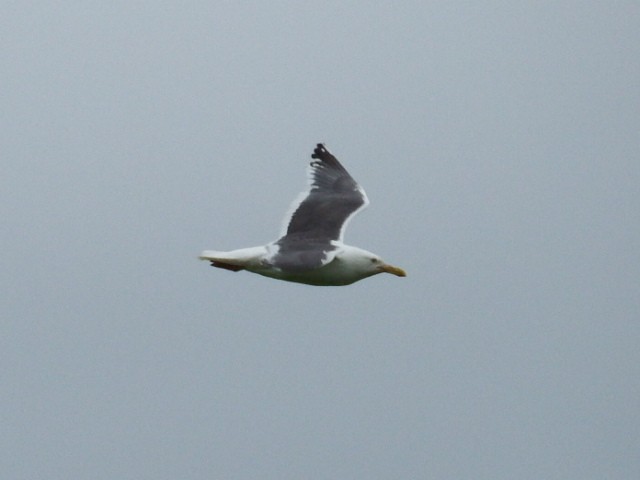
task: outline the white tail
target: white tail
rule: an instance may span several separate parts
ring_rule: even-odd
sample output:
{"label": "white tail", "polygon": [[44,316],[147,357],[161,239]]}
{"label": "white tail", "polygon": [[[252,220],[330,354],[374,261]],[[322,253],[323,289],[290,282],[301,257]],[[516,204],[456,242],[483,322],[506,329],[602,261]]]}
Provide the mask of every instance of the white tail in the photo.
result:
{"label": "white tail", "polygon": [[203,260],[211,261],[212,265],[217,267],[235,271],[241,270],[246,268],[250,269],[253,267],[261,267],[260,260],[266,254],[267,250],[264,246],[234,250],[226,252],[207,250],[202,252],[199,258]]}

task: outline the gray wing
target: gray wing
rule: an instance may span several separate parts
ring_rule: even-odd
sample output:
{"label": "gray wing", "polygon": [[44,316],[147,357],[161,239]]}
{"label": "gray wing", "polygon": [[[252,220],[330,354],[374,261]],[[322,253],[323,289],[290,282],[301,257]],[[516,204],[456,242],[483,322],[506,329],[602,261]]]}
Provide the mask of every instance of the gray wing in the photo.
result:
{"label": "gray wing", "polygon": [[335,157],[323,145],[318,143],[311,156],[313,160],[310,164],[310,189],[291,215],[285,236],[279,241],[285,243],[288,239],[294,243],[307,240],[317,240],[328,243],[332,240],[342,240],[344,230],[350,218],[369,203],[364,191]]}

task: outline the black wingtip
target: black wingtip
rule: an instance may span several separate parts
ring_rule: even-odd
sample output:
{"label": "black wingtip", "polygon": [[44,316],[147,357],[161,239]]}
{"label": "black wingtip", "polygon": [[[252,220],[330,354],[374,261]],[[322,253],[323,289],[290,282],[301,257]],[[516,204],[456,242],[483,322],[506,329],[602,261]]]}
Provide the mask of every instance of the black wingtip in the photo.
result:
{"label": "black wingtip", "polygon": [[313,153],[310,158],[317,159],[321,159],[328,154],[329,154],[329,151],[328,151],[323,143],[318,143],[315,148]]}

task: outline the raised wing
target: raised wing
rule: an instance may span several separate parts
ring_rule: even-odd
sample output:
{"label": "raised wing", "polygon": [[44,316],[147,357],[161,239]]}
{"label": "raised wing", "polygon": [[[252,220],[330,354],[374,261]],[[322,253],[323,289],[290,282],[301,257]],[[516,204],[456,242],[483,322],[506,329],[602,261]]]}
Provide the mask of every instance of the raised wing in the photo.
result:
{"label": "raised wing", "polygon": [[310,190],[302,194],[300,198],[293,204],[293,212],[289,218],[285,236],[288,240],[307,239],[313,239],[329,242],[333,240],[341,241],[348,221],[359,211],[368,205],[369,201],[364,191],[335,157],[327,150],[323,144],[317,144],[312,155],[309,172],[310,184]]}

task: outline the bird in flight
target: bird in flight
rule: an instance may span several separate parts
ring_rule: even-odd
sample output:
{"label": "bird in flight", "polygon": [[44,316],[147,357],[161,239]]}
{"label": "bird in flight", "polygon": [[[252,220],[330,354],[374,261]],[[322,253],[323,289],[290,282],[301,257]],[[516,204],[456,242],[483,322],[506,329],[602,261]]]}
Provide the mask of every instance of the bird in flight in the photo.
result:
{"label": "bird in flight", "polygon": [[337,286],[348,285],[368,277],[385,272],[401,277],[406,277],[405,271],[398,267],[386,263],[377,255],[357,247],[343,244],[344,231],[350,219],[370,203],[361,186],[354,180],[333,154],[322,144],[316,144],[309,168],[309,189],[295,200],[285,221],[286,228],[279,239],[266,245],[223,252],[210,250],[203,251],[199,258],[210,262],[213,267],[236,272],[244,270],[280,280],[319,286]]}

